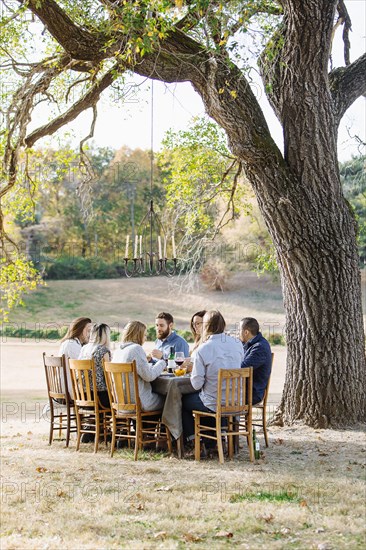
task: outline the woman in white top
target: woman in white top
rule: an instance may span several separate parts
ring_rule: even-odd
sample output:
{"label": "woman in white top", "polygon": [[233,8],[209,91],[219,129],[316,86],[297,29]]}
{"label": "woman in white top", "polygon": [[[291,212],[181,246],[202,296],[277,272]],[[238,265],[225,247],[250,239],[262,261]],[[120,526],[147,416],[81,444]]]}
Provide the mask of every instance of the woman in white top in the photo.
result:
{"label": "woman in white top", "polygon": [[66,370],[69,393],[73,396],[72,384],[68,361],[69,358],[74,359],[78,359],[80,353],[83,345],[88,342],[92,323],[91,318],[81,317],[72,321],[65,335],[61,341],[61,344],[59,350],[59,355],[65,355],[66,359]]}
{"label": "woman in white top", "polygon": [[138,375],[138,387],[142,410],[145,411],[153,411],[161,408],[164,401],[163,397],[157,394],[152,391],[151,382],[157,378],[166,367],[165,359],[162,359],[153,364],[149,364],[147,360],[146,354],[142,346],[146,339],[146,325],[138,321],[130,321],[124,328],[122,338],[122,342],[119,348],[115,350],[112,361],[115,363],[123,363],[135,361]]}
{"label": "woman in white top", "polygon": [[73,359],[77,359],[81,351],[82,345],[88,342],[92,323],[91,318],[81,317],[72,321],[65,335],[61,341],[61,344],[59,350],[59,355],[65,354],[66,357]]}

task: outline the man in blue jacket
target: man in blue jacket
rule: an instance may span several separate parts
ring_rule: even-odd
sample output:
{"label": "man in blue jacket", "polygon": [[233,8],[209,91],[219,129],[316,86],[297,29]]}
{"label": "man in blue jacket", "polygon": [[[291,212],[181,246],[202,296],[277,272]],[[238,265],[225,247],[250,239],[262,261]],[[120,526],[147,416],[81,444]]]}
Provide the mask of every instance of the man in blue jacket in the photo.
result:
{"label": "man in blue jacket", "polygon": [[244,355],[244,359],[241,365],[242,368],[253,367],[253,392],[252,401],[253,405],[262,401],[267,384],[271,373],[272,361],[271,349],[268,341],[264,338],[259,330],[259,325],[257,320],[253,318],[247,317],[240,320],[240,339],[243,343]]}
{"label": "man in blue jacket", "polygon": [[189,358],[189,346],[185,339],[178,335],[173,329],[174,320],[172,315],[170,313],[162,312],[157,315],[155,323],[157,338],[155,342],[155,348],[151,353],[154,362],[162,358],[165,350],[169,354],[170,347],[174,347],[174,351],[177,352],[183,351],[185,358]]}

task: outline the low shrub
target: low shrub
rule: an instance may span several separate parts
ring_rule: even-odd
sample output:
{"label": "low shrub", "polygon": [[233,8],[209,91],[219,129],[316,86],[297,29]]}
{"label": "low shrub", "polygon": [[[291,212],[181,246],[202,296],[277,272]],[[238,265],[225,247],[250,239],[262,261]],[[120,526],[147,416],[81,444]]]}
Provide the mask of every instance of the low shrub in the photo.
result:
{"label": "low shrub", "polygon": [[29,339],[33,339],[36,341],[45,340],[56,341],[62,338],[66,333],[68,327],[63,327],[59,329],[54,328],[38,329],[28,329],[22,326],[18,327],[10,326],[5,326],[0,329],[0,335],[6,337],[14,337],[19,338],[23,340]]}
{"label": "low shrub", "polygon": [[279,333],[276,333],[269,335],[267,339],[271,345],[286,345],[285,337],[281,334]]}
{"label": "low shrub", "polygon": [[77,279],[100,279],[119,278],[124,275],[124,273],[122,265],[115,262],[109,263],[105,262],[102,258],[98,257],[85,258],[79,257],[61,256],[49,264],[45,269],[45,278],[54,280]]}
{"label": "low shrub", "polygon": [[223,291],[228,289],[228,282],[230,274],[226,266],[222,261],[217,260],[207,262],[202,268],[200,273],[200,277],[203,283],[207,289],[217,291],[219,290],[223,292]]}
{"label": "low shrub", "polygon": [[[12,337],[19,338],[23,340],[29,339],[33,339],[36,341],[45,340],[56,341],[60,339],[65,335],[67,331],[67,327],[63,327],[59,329],[54,328],[36,329],[28,329],[22,326],[18,327],[10,326],[3,326],[0,330],[0,336],[7,337]],[[120,331],[111,330],[111,341],[115,342],[120,339]]]}

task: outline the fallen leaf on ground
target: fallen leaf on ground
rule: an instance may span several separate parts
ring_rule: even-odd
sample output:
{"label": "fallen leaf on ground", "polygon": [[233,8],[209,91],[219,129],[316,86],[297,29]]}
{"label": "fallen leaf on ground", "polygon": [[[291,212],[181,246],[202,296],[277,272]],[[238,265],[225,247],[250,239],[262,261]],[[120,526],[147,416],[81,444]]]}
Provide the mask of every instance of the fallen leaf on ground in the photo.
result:
{"label": "fallen leaf on ground", "polygon": [[274,518],[273,514],[265,514],[267,515],[259,516],[258,520],[259,519],[263,520],[267,523],[268,523],[272,522]]}
{"label": "fallen leaf on ground", "polygon": [[307,506],[307,502],[306,500],[302,500],[301,502],[300,500],[300,506],[303,507],[307,507],[308,505]]}
{"label": "fallen leaf on ground", "polygon": [[161,532],[158,532],[154,534],[154,538],[162,538],[162,539],[166,538],[167,534],[167,532],[163,531],[159,531]]}
{"label": "fallen leaf on ground", "polygon": [[233,533],[224,531],[220,531],[214,535],[216,536],[214,537],[219,538],[231,538],[233,537]]}
{"label": "fallen leaf on ground", "polygon": [[155,491],[170,491],[172,490],[172,486],[163,486],[165,487],[160,487],[155,489]]}
{"label": "fallen leaf on ground", "polygon": [[284,441],[283,439],[279,438],[275,440],[274,439],[274,444],[277,445],[282,445]]}
{"label": "fallen leaf on ground", "polygon": [[195,535],[191,533],[185,533],[183,537],[186,542],[198,542],[203,540],[203,538],[201,536]]}
{"label": "fallen leaf on ground", "polygon": [[44,473],[48,471],[47,468],[43,467],[37,467],[36,470],[38,473]]}

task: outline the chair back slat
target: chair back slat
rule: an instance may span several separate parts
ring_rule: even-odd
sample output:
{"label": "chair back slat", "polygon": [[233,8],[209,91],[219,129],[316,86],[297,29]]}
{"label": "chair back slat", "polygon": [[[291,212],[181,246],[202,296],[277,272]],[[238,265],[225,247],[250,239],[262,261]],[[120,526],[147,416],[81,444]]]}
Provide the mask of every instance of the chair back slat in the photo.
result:
{"label": "chair back slat", "polygon": [[103,365],[108,392],[112,410],[120,412],[136,414],[140,409],[140,402],[138,390],[138,383],[136,367],[136,363],[134,360],[130,363],[115,363],[104,361]]}
{"label": "chair back slat", "polygon": [[240,368],[238,369],[220,369],[218,379],[218,393],[217,410],[219,414],[227,414],[238,415],[247,412],[252,403],[252,368]]}
{"label": "chair back slat", "polygon": [[85,359],[81,360],[69,359],[69,363],[74,393],[75,401],[78,406],[84,406],[91,407],[98,406],[98,399],[94,399],[97,395],[97,387],[94,360]]}
{"label": "chair back slat", "polygon": [[64,355],[60,356],[47,356],[45,352],[43,354],[43,360],[45,371],[48,394],[52,399],[67,399],[68,397],[66,390],[67,386],[66,369],[65,359]]}

